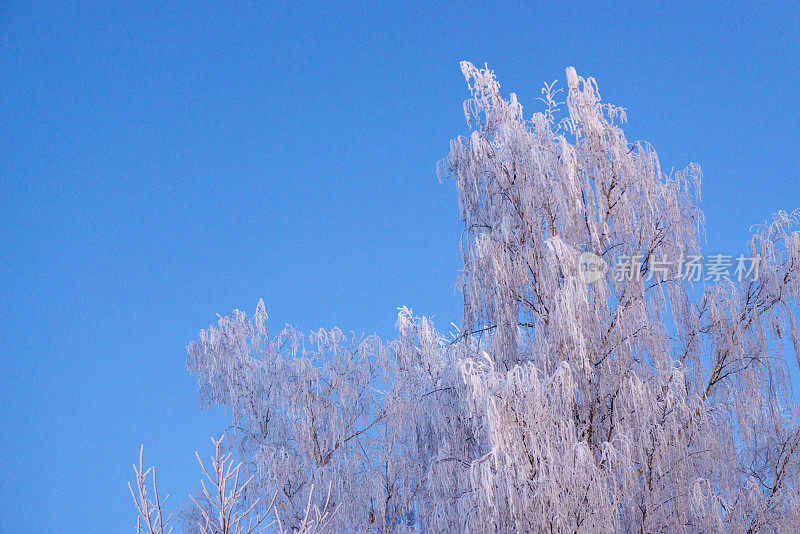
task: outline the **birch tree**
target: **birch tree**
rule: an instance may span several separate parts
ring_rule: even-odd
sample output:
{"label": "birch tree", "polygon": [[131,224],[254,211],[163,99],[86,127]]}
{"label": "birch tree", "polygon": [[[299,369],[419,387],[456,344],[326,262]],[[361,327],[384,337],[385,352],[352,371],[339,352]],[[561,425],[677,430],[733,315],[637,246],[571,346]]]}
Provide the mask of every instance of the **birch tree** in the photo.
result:
{"label": "birch tree", "polygon": [[[301,528],[309,506],[336,511],[325,525],[331,532],[794,532],[800,530],[800,425],[790,375],[800,362],[796,313],[800,297],[800,212],[780,213],[756,229],[744,248],[751,265],[746,276],[722,277],[709,271],[696,280],[686,276],[692,258],[702,255],[701,169],[693,163],[678,173],[664,173],[654,149],[644,141],[628,141],[622,130],[626,110],[602,101],[595,80],[566,70],[566,92],[545,84],[538,112],[526,115],[515,94],[504,97],[492,71],[461,63],[470,93],[463,110],[473,133],[453,140],[439,176],[455,181],[464,228],[461,241],[463,268],[458,280],[465,301],[460,327],[441,334],[429,320],[401,307],[396,321],[397,337],[387,342],[325,329],[306,336],[288,327],[270,334],[262,301],[251,319],[237,311],[205,330],[188,347],[188,369],[197,376],[203,405],[225,405],[233,411],[228,444],[242,462],[242,502],[271,504],[283,529]],[[586,259],[600,270],[586,272]]]}

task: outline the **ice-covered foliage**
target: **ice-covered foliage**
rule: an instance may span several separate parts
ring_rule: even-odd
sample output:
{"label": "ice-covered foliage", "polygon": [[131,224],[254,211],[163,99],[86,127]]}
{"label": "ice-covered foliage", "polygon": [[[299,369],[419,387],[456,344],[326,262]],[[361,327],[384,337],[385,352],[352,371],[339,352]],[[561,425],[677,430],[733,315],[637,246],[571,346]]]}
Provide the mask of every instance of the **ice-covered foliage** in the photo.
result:
{"label": "ice-covered foliage", "polygon": [[[761,258],[758,277],[694,285],[661,260],[699,255],[703,216],[699,209],[700,168],[691,164],[682,172],[665,174],[651,145],[627,140],[622,130],[625,110],[602,102],[595,81],[567,68],[567,93],[561,93],[551,84],[542,89],[544,110],[526,117],[514,93],[505,99],[492,72],[465,62],[461,65],[472,95],[463,108],[473,131],[469,137],[454,139],[439,171],[455,181],[465,229],[462,237],[464,313],[459,333],[438,334],[430,321],[400,308],[397,338],[385,344],[375,337],[349,338],[336,329],[303,336],[289,327],[270,335],[262,302],[251,320],[238,310],[203,332],[188,348],[188,367],[198,378],[203,403],[230,407],[234,419],[228,431],[249,481],[243,499],[274,501],[281,525],[299,529],[309,505],[337,510],[328,527],[335,532],[793,532],[800,529],[800,429],[788,371],[800,358],[796,312],[800,297],[800,237],[797,214],[781,213],[754,233],[747,252]],[[638,256],[641,264],[624,277],[610,269],[590,283],[578,276],[577,258],[587,251],[612,266]],[[310,490],[331,487],[328,495]]]}

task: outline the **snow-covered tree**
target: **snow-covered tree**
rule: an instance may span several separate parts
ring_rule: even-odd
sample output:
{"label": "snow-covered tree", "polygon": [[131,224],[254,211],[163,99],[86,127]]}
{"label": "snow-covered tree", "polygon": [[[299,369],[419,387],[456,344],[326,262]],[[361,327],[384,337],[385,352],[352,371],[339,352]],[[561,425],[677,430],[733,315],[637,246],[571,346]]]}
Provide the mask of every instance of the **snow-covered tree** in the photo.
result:
{"label": "snow-covered tree", "polygon": [[[452,142],[440,174],[455,181],[465,228],[462,239],[464,312],[459,332],[439,334],[429,320],[400,308],[395,340],[348,337],[336,329],[304,336],[290,328],[270,334],[262,301],[251,319],[238,310],[203,332],[188,348],[188,367],[198,378],[203,404],[228,406],[234,415],[227,439],[242,462],[242,503],[270,503],[284,529],[301,528],[310,506],[335,511],[327,525],[334,532],[792,532],[800,530],[800,419],[789,375],[800,355],[795,313],[800,299],[800,212],[780,213],[755,232],[747,247],[748,276],[723,277],[709,269],[697,283],[686,273],[701,252],[700,168],[691,164],[682,172],[665,174],[651,145],[627,140],[621,128],[626,111],[602,102],[595,81],[568,68],[566,94],[547,84],[542,92],[543,110],[526,117],[514,93],[504,98],[492,71],[461,64],[472,95],[463,107],[473,133]],[[587,261],[600,270],[586,271]]]}

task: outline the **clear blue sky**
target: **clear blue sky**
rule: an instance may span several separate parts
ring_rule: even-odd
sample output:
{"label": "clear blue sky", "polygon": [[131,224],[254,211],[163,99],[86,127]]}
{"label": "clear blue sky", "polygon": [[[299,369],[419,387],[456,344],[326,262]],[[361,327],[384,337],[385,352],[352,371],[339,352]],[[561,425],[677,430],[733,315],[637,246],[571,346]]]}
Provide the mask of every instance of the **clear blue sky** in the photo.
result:
{"label": "clear blue sky", "polygon": [[134,513],[126,485],[141,442],[148,461],[160,466],[161,489],[184,501],[199,479],[192,451],[211,452],[209,437],[224,428],[222,412],[200,412],[193,378],[185,372],[185,345],[217,317],[238,307],[250,313],[263,296],[274,329],[287,322],[307,330],[323,326],[391,336],[397,307],[406,304],[419,314],[434,315],[440,326],[459,321],[460,304],[452,289],[459,266],[459,221],[454,186],[438,183],[434,168],[455,135],[467,133],[461,106],[468,93],[457,63],[464,59],[494,67],[504,90],[516,92],[530,114],[543,81],[563,80],[566,65],[596,78],[605,100],[628,108],[628,137],[652,141],[666,169],[697,161],[704,168],[703,207],[707,217],[708,250],[741,252],[750,227],[776,210],[800,207],[800,12],[796,1],[766,5],[704,3],[693,7],[669,8],[637,2],[622,6],[559,4],[526,7],[482,2],[480,7],[431,2],[394,8],[363,4],[222,7],[201,3],[140,7],[138,2],[89,7],[3,2],[0,6],[0,419],[0,532],[132,532]]}

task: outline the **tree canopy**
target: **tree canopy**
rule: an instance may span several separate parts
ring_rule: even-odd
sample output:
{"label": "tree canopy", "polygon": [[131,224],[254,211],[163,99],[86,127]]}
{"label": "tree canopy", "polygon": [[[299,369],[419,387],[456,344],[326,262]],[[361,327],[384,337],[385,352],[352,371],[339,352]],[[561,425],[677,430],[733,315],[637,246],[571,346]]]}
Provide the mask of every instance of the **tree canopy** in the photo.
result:
{"label": "tree canopy", "polygon": [[[454,139],[439,169],[441,178],[455,180],[464,228],[461,241],[463,268],[457,281],[465,299],[461,326],[452,332],[438,332],[430,320],[399,308],[396,339],[348,336],[339,330],[320,330],[306,336],[289,327],[270,333],[262,301],[251,318],[238,310],[202,332],[188,347],[187,368],[197,376],[202,404],[229,406],[233,419],[225,443],[241,461],[241,476],[246,480],[228,509],[272,517],[268,529],[310,531],[310,524],[338,532],[792,532],[800,528],[800,430],[790,374],[800,360],[796,312],[800,297],[800,212],[778,214],[756,229],[742,256],[709,262],[702,273],[687,270],[701,255],[700,167],[690,163],[683,172],[665,174],[651,145],[627,139],[622,131],[626,110],[602,101],[595,80],[566,69],[566,93],[549,84],[542,89],[541,111],[526,115],[515,94],[504,97],[492,71],[461,63],[471,96],[463,105],[472,135]],[[214,496],[205,491],[185,514],[188,531],[227,532],[215,519]],[[725,260],[735,272],[730,277],[719,268]],[[318,511],[317,522],[309,521],[309,508]]]}

